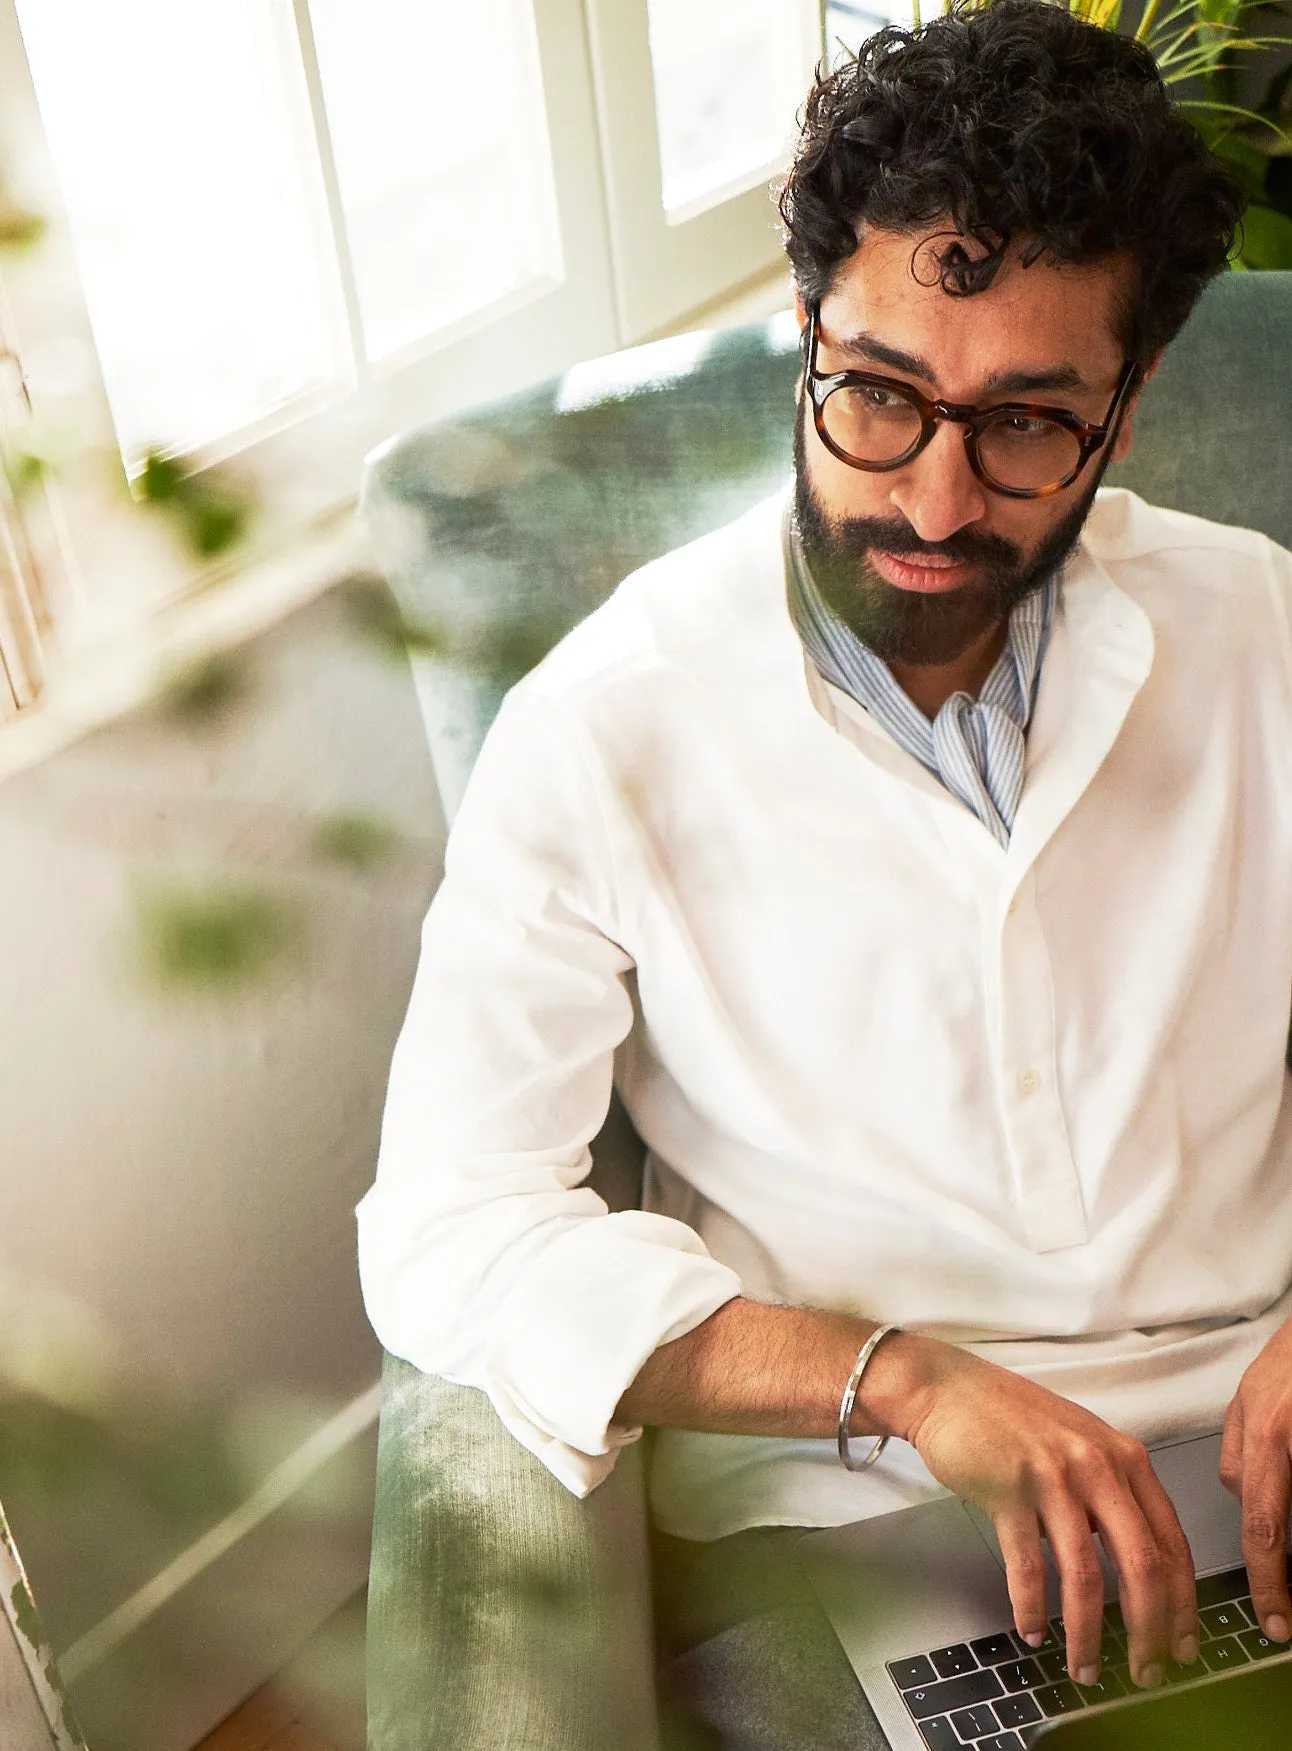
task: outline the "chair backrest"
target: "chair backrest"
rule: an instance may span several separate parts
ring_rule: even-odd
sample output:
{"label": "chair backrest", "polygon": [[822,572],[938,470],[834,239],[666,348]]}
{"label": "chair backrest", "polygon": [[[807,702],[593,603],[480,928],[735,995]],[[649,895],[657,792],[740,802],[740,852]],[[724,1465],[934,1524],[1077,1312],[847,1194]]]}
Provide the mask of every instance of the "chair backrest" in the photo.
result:
{"label": "chair backrest", "polygon": [[[593,361],[519,395],[392,439],[368,460],[363,503],[379,556],[419,645],[423,707],[446,812],[452,814],[485,731],[506,688],[635,567],[738,514],[788,473],[798,358],[796,329],[790,314],[729,331],[691,334]],[[1159,503],[1263,530],[1287,546],[1292,537],[1292,273],[1231,273],[1214,282],[1142,397],[1133,454],[1107,477]]]}
{"label": "chair backrest", "polygon": [[1238,526],[1258,529],[1285,547],[1292,547],[1292,272],[1231,272],[1210,285],[1182,333],[1164,355],[1159,370],[1146,387],[1136,414],[1134,447],[1126,460],[1108,470],[1107,484],[1127,486],[1149,501]]}
{"label": "chair backrest", "polygon": [[576,366],[563,376],[465,415],[398,436],[373,454],[366,467],[362,506],[381,563],[409,623],[431,747],[446,813],[451,817],[485,731],[505,690],[636,567],[735,516],[774,489],[789,469],[798,334],[791,316],[727,331],[689,334]]}

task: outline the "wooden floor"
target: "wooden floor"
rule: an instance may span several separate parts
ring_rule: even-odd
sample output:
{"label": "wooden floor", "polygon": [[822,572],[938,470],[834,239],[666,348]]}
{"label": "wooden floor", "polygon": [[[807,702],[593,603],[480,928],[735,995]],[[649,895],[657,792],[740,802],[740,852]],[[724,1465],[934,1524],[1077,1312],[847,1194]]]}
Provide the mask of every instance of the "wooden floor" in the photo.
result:
{"label": "wooden floor", "polygon": [[317,1726],[303,1716],[299,1702],[271,1685],[258,1693],[200,1744],[196,1751],[342,1751],[333,1740],[321,1737]]}
{"label": "wooden floor", "polygon": [[262,1689],[195,1747],[193,1751],[364,1751],[365,1738],[362,1689],[364,1598],[361,1594],[320,1631],[284,1672]]}

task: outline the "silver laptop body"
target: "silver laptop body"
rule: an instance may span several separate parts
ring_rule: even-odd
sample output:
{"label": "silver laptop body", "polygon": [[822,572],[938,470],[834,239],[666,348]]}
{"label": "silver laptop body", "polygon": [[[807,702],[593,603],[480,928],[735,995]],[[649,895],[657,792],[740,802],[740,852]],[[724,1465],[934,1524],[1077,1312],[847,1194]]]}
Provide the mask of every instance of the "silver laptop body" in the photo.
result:
{"label": "silver laptop body", "polygon": [[[804,1536],[797,1548],[811,1582],[894,1751],[929,1751],[885,1664],[1011,1629],[1013,1621],[999,1547],[987,1516],[955,1497]],[[1150,1454],[1155,1468],[1176,1508],[1200,1577],[1234,1568],[1242,1562],[1239,1505],[1218,1480],[1220,1435],[1210,1435],[1160,1447]],[[1058,1577],[1047,1557],[1049,1615],[1060,1612]],[[1105,1564],[1106,1596],[1116,1596],[1115,1578]]]}

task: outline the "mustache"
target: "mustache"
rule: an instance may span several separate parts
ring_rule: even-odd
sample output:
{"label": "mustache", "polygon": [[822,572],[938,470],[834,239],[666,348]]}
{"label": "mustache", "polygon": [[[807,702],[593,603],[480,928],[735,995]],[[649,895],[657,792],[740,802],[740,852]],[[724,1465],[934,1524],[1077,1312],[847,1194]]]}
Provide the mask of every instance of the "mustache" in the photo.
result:
{"label": "mustache", "polygon": [[829,534],[832,557],[861,561],[873,549],[903,557],[936,557],[959,563],[984,563],[995,567],[1012,569],[1020,566],[1023,556],[1017,545],[998,535],[968,528],[957,531],[943,541],[929,542],[922,539],[904,518],[852,518],[829,522]]}

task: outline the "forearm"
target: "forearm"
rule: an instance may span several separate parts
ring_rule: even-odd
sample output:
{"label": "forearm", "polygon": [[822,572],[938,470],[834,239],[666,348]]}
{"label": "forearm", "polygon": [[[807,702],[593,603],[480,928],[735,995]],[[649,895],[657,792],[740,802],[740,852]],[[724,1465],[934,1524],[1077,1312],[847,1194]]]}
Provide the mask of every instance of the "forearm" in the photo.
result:
{"label": "forearm", "polygon": [[[835,1436],[842,1394],[860,1349],[876,1327],[876,1322],[817,1310],[766,1305],[737,1297],[681,1338],[660,1347],[649,1358],[619,1403],[615,1421],[717,1433],[812,1438]],[[897,1433],[906,1426],[907,1404],[915,1388],[915,1353],[924,1341],[895,1333],[881,1342],[866,1369],[851,1422],[852,1434]]]}

